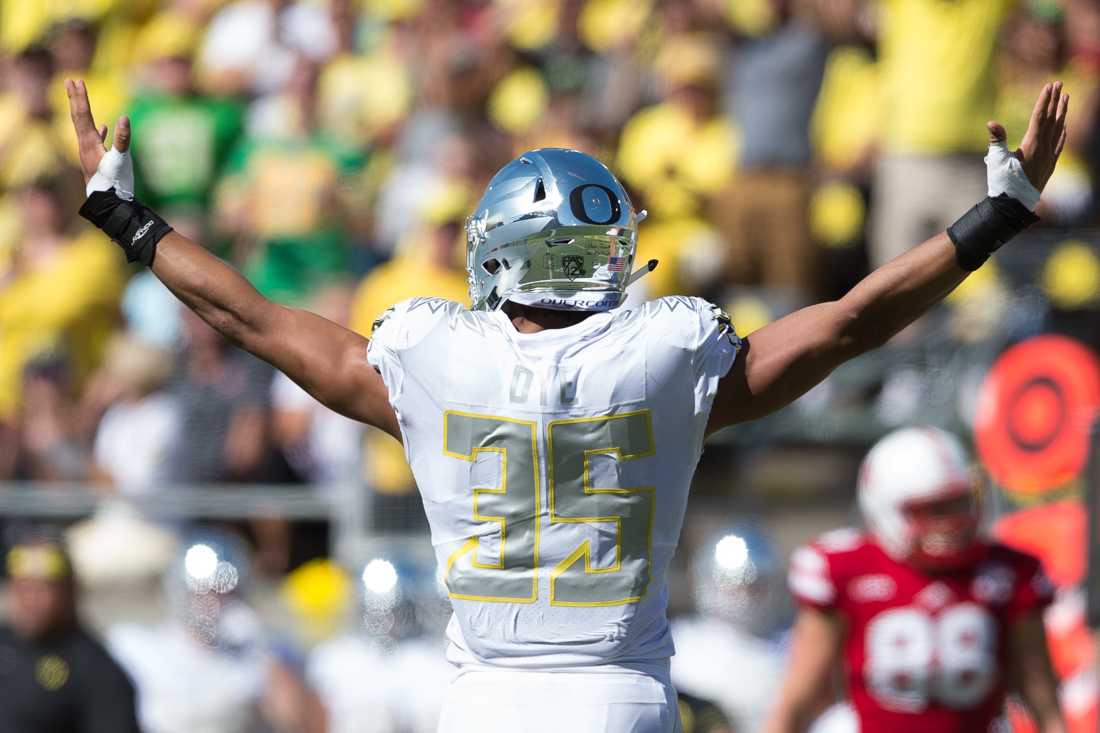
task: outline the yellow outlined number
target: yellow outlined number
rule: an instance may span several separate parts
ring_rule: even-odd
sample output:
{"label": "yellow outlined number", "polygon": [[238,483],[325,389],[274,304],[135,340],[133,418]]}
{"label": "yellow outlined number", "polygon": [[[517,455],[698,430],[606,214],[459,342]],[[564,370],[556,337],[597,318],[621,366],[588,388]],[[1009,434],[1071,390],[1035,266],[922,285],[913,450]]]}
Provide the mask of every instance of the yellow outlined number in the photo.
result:
{"label": "yellow outlined number", "polygon": [[499,543],[495,559],[486,560],[481,535],[471,537],[448,558],[446,580],[451,598],[495,602],[533,603],[537,597],[538,540],[540,507],[536,433],[536,422],[448,411],[444,415],[444,453],[448,456],[475,463],[480,453],[495,453],[500,455],[500,481],[498,487],[472,487],[474,521],[498,523],[499,527]]}
{"label": "yellow outlined number", "polygon": [[638,602],[645,594],[648,585],[652,544],[652,527],[655,510],[655,487],[594,487],[591,480],[591,461],[593,454],[613,455],[620,463],[655,455],[650,411],[642,410],[605,417],[558,420],[548,424],[548,506],[551,524],[568,523],[592,525],[614,523],[614,562],[606,568],[593,567],[591,542],[586,539],[550,572],[551,604],[569,606],[594,606],[619,605]]}
{"label": "yellow outlined number", "polygon": [[[644,598],[649,583],[655,498],[655,487],[593,487],[591,478],[592,456],[605,453],[622,463],[650,456],[656,453],[650,411],[643,410],[609,416],[558,420],[547,425],[548,468],[548,510],[550,524],[581,524],[600,532],[602,525],[614,524],[615,548],[611,565],[595,568],[592,555],[603,556],[586,538],[550,571],[551,604],[566,606],[608,606],[634,603]],[[444,413],[444,454],[475,463],[480,453],[492,452],[500,454],[500,484],[495,487],[473,487],[473,520],[499,525],[499,550],[491,560],[483,556],[482,535],[471,537],[449,557],[445,574],[452,598],[494,602],[533,603],[537,598],[539,555],[539,463],[535,422],[451,411]]]}

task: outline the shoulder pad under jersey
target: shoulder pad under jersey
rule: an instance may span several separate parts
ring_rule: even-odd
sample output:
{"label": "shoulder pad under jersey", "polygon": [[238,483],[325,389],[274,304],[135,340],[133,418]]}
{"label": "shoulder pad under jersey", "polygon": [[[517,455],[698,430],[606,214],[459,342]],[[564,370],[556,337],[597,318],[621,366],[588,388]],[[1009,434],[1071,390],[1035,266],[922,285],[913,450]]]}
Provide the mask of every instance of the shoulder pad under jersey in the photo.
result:
{"label": "shoulder pad under jersey", "polygon": [[647,302],[643,307],[648,326],[660,329],[663,337],[684,348],[694,350],[708,346],[718,339],[726,339],[736,348],[740,347],[741,340],[737,335],[730,318],[721,308],[701,298],[685,296],[670,296]]}
{"label": "shoulder pad under jersey", "polygon": [[439,324],[454,319],[467,310],[464,306],[454,301],[431,297],[416,297],[395,304],[382,313],[373,323],[371,339],[373,345],[381,346],[392,352],[398,352],[416,345]]}

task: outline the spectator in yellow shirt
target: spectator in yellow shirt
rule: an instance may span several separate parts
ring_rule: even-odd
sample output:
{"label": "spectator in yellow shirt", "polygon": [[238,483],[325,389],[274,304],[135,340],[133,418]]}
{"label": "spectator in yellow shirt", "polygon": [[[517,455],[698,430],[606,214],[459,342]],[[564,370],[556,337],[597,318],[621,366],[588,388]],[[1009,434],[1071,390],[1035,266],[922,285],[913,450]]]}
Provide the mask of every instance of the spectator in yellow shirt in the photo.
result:
{"label": "spectator in yellow shirt", "polygon": [[71,18],[60,22],[49,30],[48,47],[54,60],[54,74],[49,90],[56,138],[61,144],[72,165],[79,163],[76,142],[71,133],[71,124],[68,112],[68,100],[64,85],[64,79],[77,78],[84,79],[90,94],[97,102],[103,120],[111,125],[126,108],[129,98],[129,89],[122,69],[93,69],[93,61],[97,54],[99,32],[97,26],[87,19]]}
{"label": "spectator in yellow shirt", "polygon": [[[1100,82],[1095,63],[1074,53],[1077,40],[1100,20],[1100,13],[1088,3],[1072,2],[1068,16],[1051,0],[1033,2],[1015,17],[1004,37],[1004,47],[1000,56],[1001,86],[999,91],[997,120],[1011,130],[1027,124],[1032,109],[1025,96],[1026,85],[1040,85],[1053,78],[1062,79],[1079,112],[1067,121],[1067,144],[1054,174],[1044,193],[1040,215],[1060,225],[1081,226],[1090,224],[1095,213],[1092,186],[1097,166],[1089,157],[1095,154],[1097,120],[1097,104]],[[1022,134],[1008,140],[1011,149],[1016,147]],[[1082,11],[1093,16],[1095,22],[1089,23]]]}
{"label": "spectator in yellow shirt", "polygon": [[48,50],[39,46],[32,46],[19,53],[11,63],[6,93],[0,94],[0,188],[18,188],[35,179],[58,174],[67,164],[64,153],[71,135],[65,134],[63,143],[54,124],[55,114],[49,98],[49,84],[54,68],[53,58]]}
{"label": "spectator in yellow shirt", "polygon": [[665,42],[654,64],[660,95],[659,103],[638,111],[623,127],[616,159],[616,166],[628,184],[640,192],[650,215],[657,219],[671,219],[701,214],[711,199],[719,194],[732,177],[736,161],[736,132],[728,118],[722,114],[718,104],[718,87],[721,59],[718,38],[705,34],[683,34],[672,37]]}
{"label": "spectator in yellow shirt", "polygon": [[982,157],[986,148],[985,122],[993,118],[995,101],[995,54],[999,31],[1009,15],[1014,0],[879,0],[876,5],[881,75],[884,93],[884,115],[880,155],[874,176],[871,263],[877,267],[949,225],[987,192]]}
{"label": "spectator in yellow shirt", "polygon": [[[660,102],[637,112],[624,126],[616,156],[616,166],[632,190],[640,193],[639,208],[646,208],[652,218],[647,221],[639,245],[639,259],[659,258],[661,266],[645,283],[646,294],[658,297],[698,283],[690,272],[692,256],[703,250],[699,243],[707,242],[706,249],[714,260],[721,257],[722,247],[718,233],[708,221],[708,208],[721,206],[722,193],[732,180],[737,160],[737,132],[729,119],[719,109],[718,89],[721,69],[721,52],[718,37],[706,34],[683,33],[666,39],[653,65],[660,92]],[[718,268],[709,268],[714,275]]]}
{"label": "spectator in yellow shirt", "polygon": [[353,303],[350,324],[351,329],[369,336],[374,320],[395,303],[413,297],[440,297],[464,303],[468,302],[468,282],[461,251],[464,240],[463,228],[467,198],[459,188],[451,188],[423,211],[424,226],[403,243],[395,257],[371,271],[359,286]]}
{"label": "spectator in yellow shirt", "polygon": [[[407,298],[434,296],[468,304],[468,282],[460,253],[468,198],[456,187],[428,207],[423,216],[425,223],[419,231],[403,242],[394,258],[370,272],[359,286],[352,307],[350,329],[369,336],[375,320],[390,306]],[[423,524],[423,511],[401,446],[377,429],[367,428],[365,461],[368,479],[374,494],[372,512],[375,527],[390,529],[418,527]]]}
{"label": "spectator in yellow shirt", "polygon": [[110,331],[116,320],[124,280],[120,260],[113,246],[98,231],[74,229],[72,219],[64,213],[76,209],[64,202],[59,179],[34,181],[19,193],[19,208],[22,219],[22,236],[14,257],[14,265],[4,281],[0,281],[0,421],[10,417],[20,402],[20,386],[24,365],[43,350],[60,348],[67,356],[76,385],[97,364]]}

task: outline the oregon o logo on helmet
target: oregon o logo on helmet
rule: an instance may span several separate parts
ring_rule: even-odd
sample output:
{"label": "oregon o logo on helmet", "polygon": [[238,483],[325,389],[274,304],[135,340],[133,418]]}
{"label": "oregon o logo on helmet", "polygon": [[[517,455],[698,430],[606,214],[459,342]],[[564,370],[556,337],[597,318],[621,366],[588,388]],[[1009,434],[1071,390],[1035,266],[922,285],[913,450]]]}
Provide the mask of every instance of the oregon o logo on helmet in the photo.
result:
{"label": "oregon o logo on helmet", "polygon": [[617,221],[621,215],[621,206],[615,193],[609,188],[601,184],[589,183],[574,188],[570,195],[570,203],[573,214],[580,220],[588,224],[605,225]]}

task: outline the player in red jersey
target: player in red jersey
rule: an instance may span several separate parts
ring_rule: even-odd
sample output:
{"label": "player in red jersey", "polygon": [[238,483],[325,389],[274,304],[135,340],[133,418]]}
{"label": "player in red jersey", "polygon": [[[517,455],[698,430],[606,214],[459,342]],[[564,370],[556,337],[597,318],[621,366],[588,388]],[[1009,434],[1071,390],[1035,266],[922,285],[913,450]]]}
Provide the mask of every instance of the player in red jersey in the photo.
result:
{"label": "player in red jersey", "polygon": [[834,668],[841,661],[847,695],[858,717],[861,733],[978,733],[990,730],[1003,713],[1006,693],[1016,691],[1043,733],[1064,733],[1041,615],[1054,592],[1037,559],[980,536],[980,492],[963,446],[953,436],[935,428],[905,428],[886,436],[871,450],[860,469],[859,504],[869,533],[843,529],[828,533],[791,556],[790,586],[801,607],[793,634],[788,674],[767,733],[803,731],[830,701]]}

